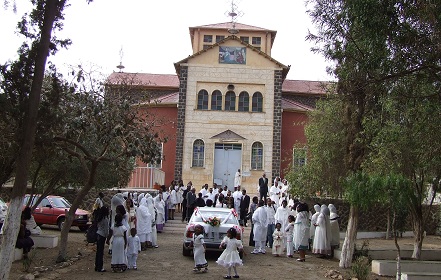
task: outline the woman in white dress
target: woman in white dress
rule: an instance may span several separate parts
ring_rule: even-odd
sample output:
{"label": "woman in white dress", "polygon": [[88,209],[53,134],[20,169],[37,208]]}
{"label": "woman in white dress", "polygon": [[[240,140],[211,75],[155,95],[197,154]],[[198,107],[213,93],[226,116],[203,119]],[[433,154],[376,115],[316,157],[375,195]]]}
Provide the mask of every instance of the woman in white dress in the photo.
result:
{"label": "woman in white dress", "polygon": [[223,278],[227,279],[231,279],[231,268],[233,268],[235,273],[234,278],[239,278],[236,268],[237,265],[243,265],[243,264],[238,251],[243,251],[243,246],[241,240],[236,239],[237,234],[237,230],[234,228],[230,228],[227,232],[227,236],[225,236],[219,247],[220,249],[225,248],[221,255],[216,262],[218,264],[224,267],[228,268],[228,274]]}
{"label": "woman in white dress", "polygon": [[265,245],[267,236],[268,222],[268,215],[265,207],[263,207],[264,203],[261,199],[258,204],[259,206],[254,212],[252,216],[252,221],[254,225],[253,230],[254,235],[253,238],[255,245],[255,247],[251,254],[258,254],[260,253],[265,254]]}
{"label": "woman in white dress", "polygon": [[154,199],[154,207],[155,207],[157,211],[156,224],[156,228],[158,232],[162,232],[164,226],[165,220],[165,203],[162,199],[162,195],[160,192]]}
{"label": "woman in white dress", "polygon": [[329,210],[326,205],[321,205],[321,211],[317,219],[316,228],[313,245],[313,253],[321,255],[323,257],[330,254],[331,252],[330,239],[331,237],[329,215]]}
{"label": "woman in white dress", "polygon": [[321,207],[320,209],[320,205],[316,204],[315,203],[314,208],[315,213],[313,214],[311,218],[310,231],[310,247],[312,250],[312,243],[314,239],[316,227],[318,217],[320,213]]}
{"label": "woman in white dress", "polygon": [[125,250],[127,246],[127,231],[126,227],[122,223],[123,219],[122,215],[118,213],[115,217],[115,222],[110,232],[109,237],[107,240],[107,244],[109,244],[110,239],[113,235],[112,246],[112,252],[111,267],[114,272],[124,272],[127,268],[127,260]]}
{"label": "woman in white dress", "polygon": [[147,201],[144,197],[140,200],[140,204],[136,212],[136,226],[138,234],[141,244],[141,248],[142,250],[146,250],[147,246],[147,241],[152,239],[151,238],[151,234],[152,228],[151,224],[152,220],[150,213],[147,206]]}
{"label": "woman in white dress", "polygon": [[309,236],[310,232],[309,221],[309,211],[308,206],[304,203],[298,204],[297,210],[298,214],[295,221],[294,226],[294,237],[293,241],[294,245],[294,250],[298,251],[300,256],[297,261],[301,262],[305,262],[305,252],[308,248],[309,244]]}
{"label": "woman in white dress", "polygon": [[174,220],[174,215],[176,207],[176,206],[178,203],[178,192],[174,189],[174,185],[173,187],[170,187],[170,193],[168,201],[169,217],[170,220]]}
{"label": "woman in white dress", "polygon": [[157,211],[154,205],[153,197],[150,195],[149,194],[146,198],[147,203],[147,207],[151,216],[151,223],[152,227],[151,234],[151,239],[146,241],[148,241],[148,247],[158,248],[157,241],[157,232],[156,225],[157,215]]}
{"label": "woman in white dress", "polygon": [[[281,225],[282,230],[285,229],[288,223],[289,209],[287,206],[287,202],[283,200],[282,205],[283,206],[278,207],[275,214],[275,223],[280,223]],[[285,237],[282,241],[282,245],[283,249],[285,248],[286,244],[286,239]]]}
{"label": "woman in white dress", "polygon": [[334,249],[339,248],[340,240],[339,217],[340,218],[337,213],[337,209],[336,208],[333,204],[329,204],[328,207],[330,211],[330,219],[331,235],[331,239],[330,243],[331,247],[331,256],[333,256]]}

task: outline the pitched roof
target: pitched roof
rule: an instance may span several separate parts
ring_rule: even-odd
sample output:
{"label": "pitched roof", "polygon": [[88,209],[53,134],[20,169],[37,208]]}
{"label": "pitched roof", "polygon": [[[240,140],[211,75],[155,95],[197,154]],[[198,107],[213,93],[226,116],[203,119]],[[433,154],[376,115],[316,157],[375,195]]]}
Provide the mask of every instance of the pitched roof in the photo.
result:
{"label": "pitched roof", "polygon": [[[193,45],[194,32],[199,29],[215,29],[226,30],[233,29],[233,23],[231,22],[225,22],[223,23],[211,24],[192,27],[189,27],[191,40]],[[246,31],[267,32],[271,34],[271,46],[273,45],[277,32],[277,31],[254,26],[240,23],[235,23],[234,28],[240,32],[241,30]]]}
{"label": "pitched roof", "polygon": [[268,59],[277,64],[282,68],[283,75],[284,79],[289,71],[290,67],[291,66],[287,66],[281,63],[273,58],[269,55],[264,52],[261,51],[255,47],[241,40],[240,39],[240,38],[235,35],[230,35],[222,40],[208,47],[207,48],[195,53],[182,60],[175,63],[174,63],[176,71],[179,76],[180,68],[180,64],[185,63],[187,63],[189,59],[193,58],[202,54],[222,44],[227,41],[232,40],[238,41],[241,44],[257,52],[261,55]]}
{"label": "pitched roof", "polygon": [[304,104],[302,104],[298,102],[284,98],[282,98],[282,108],[283,110],[292,111],[296,111],[305,112],[313,110],[314,109]]}
{"label": "pitched roof", "polygon": [[174,74],[159,74],[137,73],[113,72],[107,79],[107,83],[112,84],[122,84],[140,86],[147,86],[153,88],[179,88],[179,81],[178,77]]}
{"label": "pitched roof", "polygon": [[326,87],[330,85],[330,82],[317,81],[295,80],[284,80],[284,82],[282,86],[282,92],[291,93],[289,92],[296,93],[315,94],[319,95],[326,94]]}

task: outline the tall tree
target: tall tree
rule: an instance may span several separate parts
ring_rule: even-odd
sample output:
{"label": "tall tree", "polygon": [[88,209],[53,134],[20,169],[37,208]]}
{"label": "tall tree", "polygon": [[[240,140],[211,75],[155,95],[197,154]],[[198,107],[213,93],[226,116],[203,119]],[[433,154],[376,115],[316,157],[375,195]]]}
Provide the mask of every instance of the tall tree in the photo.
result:
{"label": "tall tree", "polygon": [[1,74],[7,74],[2,82],[2,89],[5,94],[15,94],[23,100],[23,122],[18,125],[14,137],[17,142],[17,156],[15,160],[15,180],[11,195],[11,199],[2,239],[0,258],[0,265],[2,269],[0,273],[0,279],[8,279],[13,257],[14,248],[19,229],[22,198],[27,187],[29,170],[35,138],[39,105],[47,58],[50,52],[55,52],[61,41],[52,37],[52,30],[61,28],[61,22],[66,1],[60,0],[33,0],[34,8],[29,16],[25,16],[19,25],[19,32],[31,41],[31,45],[24,43],[19,52],[19,60],[11,65],[7,72]]}

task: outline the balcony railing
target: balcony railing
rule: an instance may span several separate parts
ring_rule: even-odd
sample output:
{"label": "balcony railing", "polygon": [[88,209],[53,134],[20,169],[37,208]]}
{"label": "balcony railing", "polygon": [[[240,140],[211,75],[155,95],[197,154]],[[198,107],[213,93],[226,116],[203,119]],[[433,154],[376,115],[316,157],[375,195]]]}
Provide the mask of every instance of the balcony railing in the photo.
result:
{"label": "balcony railing", "polygon": [[127,187],[130,188],[144,188],[153,189],[155,184],[163,185],[165,178],[165,172],[161,170],[154,167],[136,167],[132,174],[131,179]]}

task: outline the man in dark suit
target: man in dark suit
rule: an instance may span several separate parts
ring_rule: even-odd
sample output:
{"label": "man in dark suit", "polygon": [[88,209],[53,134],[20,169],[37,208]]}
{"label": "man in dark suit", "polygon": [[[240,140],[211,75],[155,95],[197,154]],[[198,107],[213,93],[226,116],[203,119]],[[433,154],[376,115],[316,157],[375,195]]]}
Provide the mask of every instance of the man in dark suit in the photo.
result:
{"label": "man in dark suit", "polygon": [[249,211],[250,201],[250,197],[246,194],[246,190],[244,188],[242,191],[242,195],[240,203],[240,219],[239,221],[241,225],[246,226],[247,221],[246,217]]}
{"label": "man in dark suit", "polygon": [[263,197],[265,202],[267,200],[268,192],[268,178],[266,178],[266,174],[264,172],[262,176],[259,180],[259,187],[260,199],[261,201]]}
{"label": "man in dark suit", "polygon": [[187,212],[186,221],[189,221],[193,213],[194,209],[196,205],[196,199],[195,188],[190,188],[192,189],[188,192],[186,197],[187,201]]}

